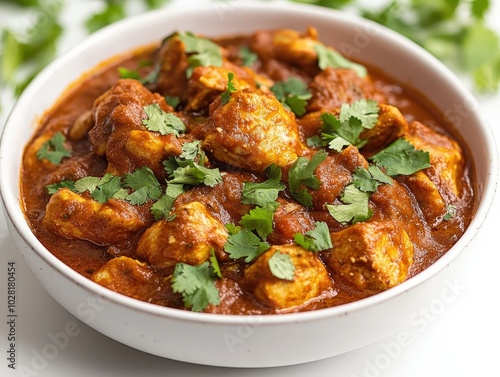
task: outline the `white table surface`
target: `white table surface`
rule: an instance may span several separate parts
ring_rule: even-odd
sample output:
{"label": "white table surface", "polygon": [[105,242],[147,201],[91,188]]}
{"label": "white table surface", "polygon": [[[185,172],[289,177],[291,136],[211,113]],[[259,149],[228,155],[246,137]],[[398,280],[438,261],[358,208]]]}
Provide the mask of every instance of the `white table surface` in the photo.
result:
{"label": "white table surface", "polygon": [[[103,336],[72,316],[47,294],[27,269],[9,237],[2,212],[0,215],[0,313],[0,376],[80,377],[95,376],[130,377],[135,376],[297,376],[396,377],[429,376],[500,376],[498,339],[500,339],[500,287],[498,270],[500,265],[500,246],[497,238],[500,220],[500,197],[498,194],[489,215],[478,235],[474,249],[468,250],[443,274],[443,288],[448,281],[456,284],[455,299],[440,303],[440,292],[429,298],[429,304],[410,316],[406,328],[378,342],[349,353],[317,362],[295,366],[266,369],[230,369],[193,365],[160,358],[136,350]],[[67,0],[63,19],[68,29],[61,43],[62,52],[84,38],[81,23],[90,12],[99,8],[99,2]],[[17,269],[17,308],[16,371],[8,368],[7,281],[8,261],[14,261]],[[500,140],[500,93],[480,98],[480,109],[493,130],[498,144]],[[18,25],[26,22],[26,15],[0,3],[0,27]],[[3,126],[12,101],[6,90],[1,90],[3,109],[0,115],[0,130]],[[54,338],[68,326],[76,326],[75,335],[58,345]],[[495,1],[495,8],[489,23],[500,25],[500,3]],[[198,2],[173,0],[169,6],[183,6]],[[402,343],[400,338],[403,333],[410,336]],[[237,0],[225,2],[231,6],[237,6]]]}

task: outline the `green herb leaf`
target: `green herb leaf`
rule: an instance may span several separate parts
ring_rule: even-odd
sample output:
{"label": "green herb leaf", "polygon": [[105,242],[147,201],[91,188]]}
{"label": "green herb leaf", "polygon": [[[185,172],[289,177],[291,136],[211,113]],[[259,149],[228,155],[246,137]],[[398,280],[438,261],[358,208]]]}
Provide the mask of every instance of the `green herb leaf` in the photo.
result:
{"label": "green herb leaf", "polygon": [[355,102],[350,105],[346,103],[341,106],[340,113],[338,119],[333,113],[324,113],[321,115],[322,125],[321,139],[315,137],[308,140],[308,145],[319,146],[328,146],[329,149],[339,152],[349,145],[353,145],[359,148],[363,147],[368,141],[360,138],[361,133],[366,129],[370,129],[374,127],[378,119],[379,107],[376,101],[370,100],[362,99]]}
{"label": "green herb leaf", "polygon": [[381,151],[369,158],[369,160],[374,162],[378,166],[386,169],[386,174],[392,177],[399,175],[410,175],[420,170],[430,167],[430,157],[428,152],[417,150],[404,138],[399,138]]}
{"label": "green herb leaf", "polygon": [[295,273],[295,267],[293,263],[289,254],[283,253],[278,250],[268,259],[268,265],[272,275],[279,279],[284,280],[293,281]]}
{"label": "green herb leaf", "polygon": [[256,205],[264,207],[269,203],[275,202],[278,197],[279,193],[285,189],[285,185],[281,183],[281,179],[282,173],[280,168],[274,164],[271,164],[266,170],[268,178],[265,182],[246,182],[243,184],[242,197],[241,201],[243,204]]}
{"label": "green herb leaf", "polygon": [[113,198],[115,194],[120,193],[121,189],[122,189],[121,184],[121,178],[117,176],[113,176],[110,174],[105,174],[99,181],[98,185],[96,187],[91,193],[91,197],[95,200],[100,203],[104,203],[108,201]]}
{"label": "green herb leaf", "polygon": [[178,37],[183,43],[185,47],[185,52],[192,55],[187,59],[190,66],[186,73],[187,77],[191,77],[193,69],[199,66],[214,66],[218,67],[222,66],[222,51],[220,46],[210,40],[209,39],[197,36],[189,32],[177,32]]}
{"label": "green herb leaf", "polygon": [[209,261],[197,266],[192,266],[187,264],[181,263],[176,264],[172,278],[172,288],[174,292],[182,294],[183,300],[185,307],[197,312],[201,312],[207,308],[209,304],[218,305],[220,302],[219,293],[214,283],[216,278],[213,270],[210,266]]}
{"label": "green herb leaf", "polygon": [[328,225],[324,222],[316,222],[314,229],[305,233],[306,234],[296,233],[294,236],[294,240],[297,245],[301,246],[306,249],[313,252],[317,252],[329,249],[333,247],[329,230]]}
{"label": "green herb leaf", "polygon": [[178,137],[180,136],[180,133],[186,132],[186,127],[180,118],[179,118],[174,114],[163,111],[157,103],[143,107],[145,112],[146,112],[147,118],[142,121],[143,125],[149,130],[154,132],[158,132],[162,135],[172,134]]}
{"label": "green herb leaf", "polygon": [[223,94],[222,92],[221,97],[222,105],[224,105],[229,101],[231,97],[231,93],[238,90],[237,89],[233,82],[234,77],[234,73],[229,71],[228,76],[227,89]]}
{"label": "green herb leaf", "polygon": [[272,203],[268,203],[265,207],[256,207],[248,213],[242,217],[239,223],[242,226],[246,229],[252,231],[256,231],[256,232],[262,240],[265,240],[272,231],[273,229],[273,225],[274,213],[279,205],[276,201]]}
{"label": "green herb leaf", "polygon": [[323,162],[327,156],[326,151],[319,151],[309,160],[304,157],[299,157],[292,166],[289,172],[289,178],[288,182],[291,194],[295,199],[308,208],[312,208],[313,205],[312,200],[312,195],[302,186],[305,186],[315,190],[319,189],[320,185],[320,181],[314,174],[314,172],[321,162]]}
{"label": "green herb leaf", "polygon": [[457,208],[453,205],[448,205],[446,214],[443,216],[443,220],[448,221],[452,220],[456,216]]}
{"label": "green herb leaf", "polygon": [[[161,196],[159,200],[154,203],[151,207],[151,212],[155,220],[170,219],[170,213],[174,203],[178,195],[183,192],[182,188],[180,192],[172,193],[167,193]],[[167,189],[171,187],[175,185],[170,185]]]}
{"label": "green herb leaf", "polygon": [[161,197],[161,186],[153,172],[149,167],[146,166],[135,170],[133,173],[125,175],[125,186],[131,188],[135,191],[125,198],[133,205],[140,205],[145,203],[148,199],[155,200]]}
{"label": "green herb leaf", "polygon": [[165,96],[165,100],[167,103],[168,104],[175,109],[179,104],[180,102],[180,98],[177,96]]}
{"label": "green herb leaf", "polygon": [[347,223],[351,221],[355,223],[368,220],[372,216],[372,211],[369,207],[369,202],[370,194],[362,191],[355,187],[354,184],[348,184],[345,188],[340,200],[345,204],[337,205],[327,204],[326,207],[332,217],[340,223]]}
{"label": "green herb leaf", "polygon": [[46,189],[48,194],[51,195],[55,194],[59,189],[63,188],[67,188],[71,190],[72,191],[74,191],[75,182],[70,180],[66,180],[57,183],[51,184],[45,186]]}
{"label": "green herb leaf", "polygon": [[213,248],[211,248],[210,253],[209,261],[214,273],[218,278],[222,278],[222,273],[216,256]]}
{"label": "green herb leaf", "polygon": [[113,1],[107,1],[105,8],[101,12],[93,14],[85,23],[87,31],[91,33],[96,31],[107,25],[125,18],[126,14],[123,2]]}
{"label": "green herb leaf", "polygon": [[258,236],[248,229],[237,227],[232,224],[227,224],[226,227],[230,234],[224,247],[224,249],[229,255],[230,259],[238,259],[245,258],[244,262],[249,263],[255,259],[264,252],[270,248],[269,244],[261,240]]}
{"label": "green herb leaf", "polygon": [[36,154],[38,159],[45,159],[58,166],[64,158],[71,156],[71,151],[65,147],[65,143],[66,139],[61,132],[56,132],[48,141],[44,142]]}
{"label": "green herb leaf", "polygon": [[259,59],[257,54],[252,51],[251,50],[248,46],[244,45],[245,46],[242,46],[239,52],[239,55],[243,66],[250,67]]}
{"label": "green herb leaf", "polygon": [[307,102],[312,96],[307,87],[307,84],[296,78],[289,78],[288,80],[275,83],[271,88],[277,99],[287,108],[299,116],[301,116],[306,113]]}
{"label": "green herb leaf", "polygon": [[137,70],[127,69],[129,68],[123,67],[118,67],[118,69],[119,77],[123,79],[133,79],[140,80],[141,78],[141,76]]}
{"label": "green herb leaf", "polygon": [[376,166],[370,165],[368,169],[362,168],[358,168],[354,170],[353,180],[352,183],[359,189],[364,192],[375,192],[378,186],[382,184],[387,184],[392,185],[392,179],[384,173]]}
{"label": "green herb leaf", "polygon": [[367,75],[367,70],[364,66],[357,63],[351,61],[346,58],[338,52],[327,47],[320,43],[316,43],[314,46],[316,52],[318,56],[318,66],[323,70],[327,68],[344,68],[351,69],[356,72],[357,75],[362,78]]}

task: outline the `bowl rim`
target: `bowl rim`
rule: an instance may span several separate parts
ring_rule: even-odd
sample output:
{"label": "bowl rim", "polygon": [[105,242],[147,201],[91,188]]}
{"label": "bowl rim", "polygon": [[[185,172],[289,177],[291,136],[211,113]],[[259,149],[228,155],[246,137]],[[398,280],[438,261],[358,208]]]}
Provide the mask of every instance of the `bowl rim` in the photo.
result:
{"label": "bowl rim", "polygon": [[[199,313],[147,303],[112,291],[90,280],[69,267],[47,250],[32,232],[24,216],[24,211],[15,194],[10,190],[9,179],[0,179],[0,196],[8,219],[16,231],[35,253],[60,274],[88,292],[135,311],[146,312],[159,317],[168,317],[181,320],[232,325],[246,325],[253,319],[258,320],[260,326],[289,323],[315,321],[322,318],[340,316],[357,311],[365,310],[401,295],[418,286],[449,265],[464,250],[477,234],[490,209],[498,183],[499,168],[498,164],[498,151],[491,128],[478,112],[474,110],[474,114],[489,142],[486,146],[490,156],[489,182],[482,190],[482,199],[477,205],[473,219],[462,236],[440,259],[418,274],[394,287],[366,298],[342,305],[311,311],[284,314],[248,315],[233,315],[206,313]],[[100,41],[108,39],[113,35],[119,35],[121,31],[153,20],[174,17],[180,17],[213,10],[213,5],[204,4],[194,9],[167,7],[133,16],[110,25],[94,33],[46,66],[27,87],[14,105],[7,118],[0,140],[0,173],[4,171],[6,164],[14,158],[4,154],[8,140],[8,134],[13,131],[15,120],[26,104],[46,83],[51,75],[73,58]],[[456,75],[447,67],[423,48],[390,29],[353,14],[306,4],[247,2],[237,2],[238,10],[269,11],[277,11],[284,12],[288,15],[305,13],[309,16],[320,17],[347,22],[356,27],[367,26],[376,27],[378,32],[407,53],[417,54],[441,74],[451,87],[463,97],[469,97],[469,93]],[[114,56],[107,56],[103,61]]]}

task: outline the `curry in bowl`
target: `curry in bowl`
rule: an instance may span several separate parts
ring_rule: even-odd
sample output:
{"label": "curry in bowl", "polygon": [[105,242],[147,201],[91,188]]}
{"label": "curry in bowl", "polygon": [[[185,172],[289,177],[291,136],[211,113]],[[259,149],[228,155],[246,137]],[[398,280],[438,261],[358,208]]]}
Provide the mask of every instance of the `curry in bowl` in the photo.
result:
{"label": "curry in bowl", "polygon": [[383,71],[348,60],[333,47],[322,44],[313,26],[304,32],[288,29],[260,30],[250,34],[210,38],[183,30],[168,36],[160,43],[103,63],[77,81],[43,117],[23,156],[21,191],[26,216],[37,238],[59,259],[93,281],[119,293],[154,304],[181,309],[224,314],[270,314],[314,310],[352,302],[396,286],[431,265],[456,243],[467,227],[475,209],[474,178],[470,154],[457,133],[423,98],[390,78]]}

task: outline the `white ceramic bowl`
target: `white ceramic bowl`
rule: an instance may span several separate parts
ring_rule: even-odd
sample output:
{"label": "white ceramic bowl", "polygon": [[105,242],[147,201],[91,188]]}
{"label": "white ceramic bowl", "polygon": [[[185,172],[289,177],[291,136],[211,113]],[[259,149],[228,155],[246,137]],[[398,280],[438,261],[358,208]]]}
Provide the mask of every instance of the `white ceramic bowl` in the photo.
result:
{"label": "white ceramic bowl", "polygon": [[[138,349],[163,357],[200,364],[240,367],[262,367],[288,365],[323,359],[361,347],[397,331],[420,306],[427,303],[441,283],[439,276],[471,242],[486,216],[492,201],[498,176],[498,159],[491,132],[479,116],[476,103],[454,75],[436,59],[406,39],[373,23],[350,15],[321,8],[300,5],[234,2],[229,6],[214,5],[192,10],[173,10],[168,8],[123,21],[94,34],[83,43],[47,67],[24,92],[10,115],[1,140],[1,194],[8,220],[9,230],[27,265],[46,290],[64,307],[78,318],[105,335]],[[56,258],[42,246],[30,230],[21,209],[19,188],[21,155],[39,116],[57,100],[66,87],[87,71],[105,59],[143,45],[158,41],[175,30],[188,30],[212,36],[282,27],[304,30],[309,24],[317,27],[321,40],[336,47],[349,56],[381,68],[397,80],[410,85],[422,93],[455,124],[473,152],[478,184],[476,213],[467,231],[451,250],[428,269],[398,286],[366,299],[345,305],[317,311],[285,315],[257,316],[227,316],[188,312],[149,304],[110,291],[81,276]]]}

